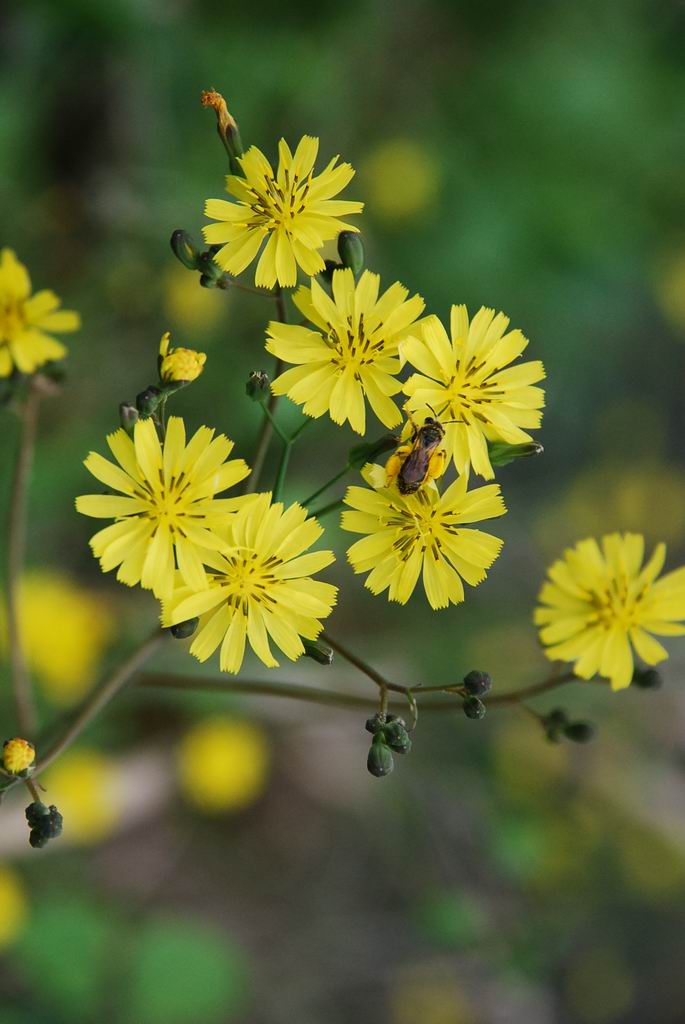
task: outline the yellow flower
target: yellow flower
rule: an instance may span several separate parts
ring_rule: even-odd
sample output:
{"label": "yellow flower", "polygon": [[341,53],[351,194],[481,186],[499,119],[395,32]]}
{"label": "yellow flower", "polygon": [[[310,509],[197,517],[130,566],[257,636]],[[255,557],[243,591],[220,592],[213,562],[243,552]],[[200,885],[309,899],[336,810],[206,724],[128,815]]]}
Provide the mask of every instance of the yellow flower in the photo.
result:
{"label": "yellow flower", "polygon": [[19,934],[28,916],[28,908],[25,890],[20,878],[13,870],[6,866],[0,864],[0,950],[9,947]]}
{"label": "yellow flower", "polygon": [[311,288],[301,287],[292,300],[317,330],[274,322],[269,323],[266,350],[287,362],[299,364],[274,380],[272,387],[275,394],[287,394],[292,401],[302,405],[304,414],[317,418],[328,412],[335,423],[343,424],[347,419],[356,432],[363,435],[365,431],[365,397],[381,422],[389,428],[397,425],[402,417],[391,397],[402,390],[402,386],[395,378],[401,367],[397,348],[425,306],[419,294],[408,299],[408,290],[396,282],[378,298],[380,277],[366,270],[356,285],[351,269],[336,270],[333,275],[333,298],[312,278]]}
{"label": "yellow flower", "polygon": [[204,553],[225,548],[225,543],[214,531],[225,519],[227,512],[235,511],[247,499],[214,497],[247,476],[250,470],[242,459],[225,462],[233,447],[233,442],[208,427],[200,427],[187,444],[183,419],[170,416],[163,448],[151,418],[136,422],[133,441],[120,429],[106,439],[118,465],[91,451],[84,464],[95,477],[107,486],[122,493],[118,495],[88,495],[77,498],[76,507],[79,512],[97,518],[115,518],[117,522],[92,536],[90,545],[104,573],[118,567],[117,579],[131,587],[139,583],[160,598],[173,590],[175,553],[181,575],[187,585],[197,590],[205,588],[208,582],[203,563]]}
{"label": "yellow flower", "polygon": [[194,725],[183,739],[178,751],[177,768],[180,787],[187,799],[201,810],[210,813],[244,808],[260,797],[266,786],[269,763],[269,747],[264,733],[253,725],[222,716],[213,716]]}
{"label": "yellow flower", "polygon": [[296,284],[298,264],[309,277],[322,271],[325,263],[318,252],[325,242],[344,230],[359,231],[355,226],[344,221],[339,217],[360,213],[363,203],[333,199],[351,180],[355,172],[347,162],[336,167],[336,156],[319,175],[314,177],[313,170],[319,147],[318,139],[304,136],[293,155],[283,138],[279,144],[279,162],[277,174],[261,151],[253,146],[239,160],[245,177],[231,175],[227,177],[227,190],[238,202],[210,199],[205,204],[205,215],[219,222],[203,228],[205,241],[211,245],[223,245],[214,258],[221,268],[232,275],[238,275],[254,260],[264,240],[269,238],[256,268],[255,284],[270,289],[277,283],[288,288]]}
{"label": "yellow flower", "polygon": [[93,750],[81,749],[63,754],[41,777],[49,795],[49,802],[55,804],[64,818],[64,835],[71,841],[78,843],[96,843],[108,837],[115,829],[122,816],[125,797],[123,782],[114,760]]}
{"label": "yellow flower", "polygon": [[665,560],[666,546],[660,543],[643,568],[644,539],[640,534],[604,535],[601,547],[595,539],[582,540],[551,566],[539,596],[540,606],[535,610],[534,621],[540,628],[540,639],[550,660],[574,661],[574,671],[580,678],[589,679],[598,674],[610,680],[613,690],[629,686],[634,672],[633,649],[647,665],[654,665],[668,657],[667,650],[649,634],[665,636],[685,634],[685,627],[677,623],[685,619],[685,567],[657,579]]}
{"label": "yellow flower", "polygon": [[165,332],[161,339],[159,353],[161,358],[160,369],[160,378],[164,383],[177,382],[190,382],[198,378],[202,372],[207,358],[205,353],[182,347],[170,348],[170,332]]}
{"label": "yellow flower", "polygon": [[[30,666],[38,675],[41,686],[52,700],[61,705],[73,704],[92,685],[101,655],[113,632],[114,624],[112,612],[99,594],[82,588],[66,575],[47,570],[29,572],[22,578],[19,593],[19,620],[24,649]],[[6,653],[7,643],[4,610],[0,606],[0,648]]]}
{"label": "yellow flower", "polygon": [[460,473],[465,473],[469,466],[486,479],[494,477],[486,442],[499,440],[515,445],[532,439],[524,429],[540,427],[544,395],[542,388],[530,386],[546,376],[540,360],[507,366],[527,348],[528,341],[518,329],[505,333],[510,320],[504,315],[482,307],[470,322],[465,305],[454,305],[451,310],[451,341],[439,319],[432,316],[422,322],[421,338],[410,338],[401,345],[401,355],[421,372],[411,376],[404,387],[409,411],[425,415],[431,412],[443,421],[446,431],[445,446]]}
{"label": "yellow flower", "polygon": [[80,327],[80,319],[77,313],[66,310],[59,310],[60,301],[53,291],[42,290],[31,296],[31,283],[27,269],[17,258],[13,250],[5,248],[0,253],[0,377],[8,377],[15,367],[20,373],[31,374],[48,361],[62,359],[67,353],[67,348],[45,331],[72,332]]}
{"label": "yellow flower", "polygon": [[279,665],[270,651],[269,636],[288,658],[295,661],[304,651],[301,637],[314,640],[322,630],[320,619],[329,615],[336,600],[337,587],[309,578],[335,560],[331,551],[304,552],[324,533],[316,519],[307,519],[307,511],[296,503],[285,510],[281,503],[271,504],[271,494],[260,494],[230,519],[224,534],[229,545],[220,553],[207,551],[202,556],[209,569],[207,590],[194,594],[191,588],[180,586],[163,605],[163,624],[169,626],[199,616],[205,616],[189,650],[199,661],[206,661],[221,643],[220,666],[223,671],[238,673],[243,660],[246,638],[256,654],[268,668]]}
{"label": "yellow flower", "polygon": [[[421,572],[427,598],[432,608],[439,609],[465,600],[462,580],[474,587],[481,582],[502,549],[502,541],[479,530],[464,528],[464,524],[502,516],[506,511],[498,485],[488,485],[468,492],[466,477],[460,477],[449,486],[441,496],[433,483],[412,494],[403,496],[394,488],[369,489],[356,486],[349,487],[344,500],[353,510],[342,512],[341,527],[349,531],[368,535],[351,545],[347,556],[357,574],[371,571],[364,585],[376,595],[388,590],[388,599],[405,605],[413,592]],[[386,476],[381,466],[366,466],[361,475],[372,487]]]}
{"label": "yellow flower", "polygon": [[6,740],[3,745],[2,763],[5,771],[11,774],[18,774],[24,771],[34,763],[35,759],[35,748],[30,742],[22,738],[17,737],[12,739]]}

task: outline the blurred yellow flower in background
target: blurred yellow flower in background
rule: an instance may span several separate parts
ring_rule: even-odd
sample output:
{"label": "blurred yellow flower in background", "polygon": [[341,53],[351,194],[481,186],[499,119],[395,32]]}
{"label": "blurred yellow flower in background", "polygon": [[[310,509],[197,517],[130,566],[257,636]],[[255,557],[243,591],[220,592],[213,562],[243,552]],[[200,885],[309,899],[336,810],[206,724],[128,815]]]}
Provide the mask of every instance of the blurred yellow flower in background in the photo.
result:
{"label": "blurred yellow flower in background", "polygon": [[394,978],[388,994],[390,1024],[475,1024],[474,1008],[470,1005],[463,989],[455,978],[453,969],[429,962],[403,969],[399,976]]}
{"label": "blurred yellow flower in background", "polygon": [[359,202],[333,199],[352,179],[355,170],[347,163],[336,166],[338,156],[334,157],[319,175],[315,176],[313,170],[318,153],[319,139],[304,135],[293,154],[283,138],[279,143],[279,162],[276,174],[265,156],[256,146],[251,146],[239,160],[244,176],[228,175],[225,188],[238,202],[213,199],[206,200],[205,215],[218,222],[203,228],[204,240],[210,245],[222,245],[213,259],[223,270],[235,276],[241,273],[256,257],[264,241],[268,239],[256,268],[255,285],[271,289],[276,283],[288,288],[296,285],[298,266],[310,277],[324,269],[324,262],[318,251],[324,244],[344,230],[359,231],[357,227],[338,218],[362,212],[363,204]]}
{"label": "blurred yellow flower in background", "polygon": [[487,485],[467,492],[467,477],[461,476],[440,495],[434,483],[412,494],[403,495],[396,489],[375,486],[379,479],[385,479],[385,469],[368,463],[362,472],[363,479],[371,486],[367,488],[353,486],[348,488],[343,501],[351,508],[341,514],[341,528],[366,535],[348,549],[348,559],[356,573],[370,572],[364,584],[376,596],[388,589],[388,599],[404,605],[409,600],[421,574],[426,595],[432,608],[439,609],[464,601],[463,581],[475,587],[486,578],[486,573],[500,553],[503,542],[498,538],[466,525],[504,515],[506,510],[498,485]]}
{"label": "blurred yellow flower in background", "polygon": [[548,658],[573,662],[575,674],[588,680],[597,674],[609,679],[614,691],[629,686],[634,672],[633,649],[646,664],[654,665],[668,657],[667,651],[651,634],[669,636],[685,634],[685,566],[657,579],[665,561],[666,545],[659,543],[643,568],[644,539],[640,534],[616,534],[602,537],[602,546],[593,538],[580,541],[548,569],[549,580],[543,584],[539,597],[541,604],[534,612],[534,622],[540,627],[540,638]]}
{"label": "blurred yellow flower in background", "polygon": [[[100,594],[82,587],[67,574],[49,570],[28,571],[22,579],[19,594],[19,616],[24,648],[28,662],[45,694],[56,704],[66,706],[78,700],[93,683],[101,657],[114,632],[114,616],[109,604]],[[4,606],[0,606],[0,641],[4,655],[7,645]]]}
{"label": "blurred yellow flower in background", "polygon": [[437,202],[441,176],[439,163],[425,146],[408,137],[398,137],[385,140],[370,151],[360,169],[360,182],[368,199],[368,211],[379,219],[389,222],[414,220],[431,210]]}
{"label": "blurred yellow flower in background", "polygon": [[10,946],[20,933],[28,917],[28,903],[23,884],[18,874],[8,866],[0,864],[0,951]]}
{"label": "blurred yellow flower in background", "polygon": [[263,793],[267,784],[270,756],[268,741],[262,730],[247,722],[217,715],[204,719],[193,726],[180,743],[177,754],[177,772],[180,789],[188,801],[204,812],[213,813],[241,809],[256,801]]}
{"label": "blurred yellow flower in background", "polygon": [[611,459],[582,472],[570,484],[565,494],[553,504],[544,506],[536,523],[536,533],[547,552],[557,551],[560,544],[571,542],[577,537],[602,534],[609,529],[644,533],[651,542],[681,543],[685,533],[685,475],[678,467],[646,460],[627,464]]}
{"label": "blurred yellow flower in background", "polygon": [[611,1024],[615,1021],[625,1021],[635,998],[635,981],[619,950],[607,946],[595,947],[586,945],[567,965],[565,983],[567,999],[578,1020],[588,1024]]}
{"label": "blurred yellow flower in background", "polygon": [[654,278],[654,291],[657,302],[662,312],[671,325],[680,330],[685,330],[685,251],[678,251],[664,259]]}
{"label": "blurred yellow flower in background", "polygon": [[22,373],[31,374],[47,362],[63,358],[67,353],[67,347],[46,332],[72,332],[80,328],[80,317],[75,311],[59,310],[60,300],[51,290],[42,290],[31,296],[31,282],[27,269],[17,258],[13,250],[5,248],[0,253],[0,377],[8,377],[15,368]]}
{"label": "blurred yellow flower in background", "polygon": [[544,391],[534,385],[545,377],[544,365],[538,360],[513,364],[528,346],[528,339],[517,329],[508,332],[509,318],[483,306],[471,319],[465,305],[452,305],[449,335],[437,316],[430,316],[421,322],[419,332],[401,343],[400,356],[419,370],[404,384],[404,392],[409,396],[405,408],[422,420],[431,413],[443,421],[445,432],[444,447],[459,472],[464,473],[472,466],[475,472],[488,480],[494,477],[487,446],[487,441],[503,441],[510,444],[521,444],[533,439],[523,428],[536,428],[541,425]]}
{"label": "blurred yellow flower in background", "polygon": [[120,783],[119,771],[115,760],[95,750],[84,748],[65,752],[40,778],[47,791],[46,799],[57,806],[64,819],[64,835],[69,841],[84,844],[96,843],[107,838],[114,831],[122,817],[124,796]]}
{"label": "blurred yellow flower in background", "polygon": [[353,430],[363,436],[366,429],[366,398],[379,420],[387,427],[399,425],[402,416],[391,397],[403,389],[396,377],[401,367],[397,347],[424,308],[424,300],[417,294],[408,299],[408,290],[397,281],[379,297],[380,276],[365,270],[356,284],[351,269],[335,270],[332,280],[332,298],[313,277],[310,288],[302,286],[293,297],[294,304],[317,329],[271,321],[268,326],[266,350],[283,361],[299,364],[277,377],[271,386],[275,395],[287,395],[294,402],[302,405],[304,414],[317,418],[328,412],[335,423],[343,424],[348,420]]}
{"label": "blurred yellow flower in background", "polygon": [[162,299],[167,319],[184,334],[198,333],[202,334],[210,332],[220,322],[225,321],[226,310],[231,301],[230,292],[200,286],[197,274],[189,273],[187,269],[176,263],[168,269],[163,280],[163,295]]}

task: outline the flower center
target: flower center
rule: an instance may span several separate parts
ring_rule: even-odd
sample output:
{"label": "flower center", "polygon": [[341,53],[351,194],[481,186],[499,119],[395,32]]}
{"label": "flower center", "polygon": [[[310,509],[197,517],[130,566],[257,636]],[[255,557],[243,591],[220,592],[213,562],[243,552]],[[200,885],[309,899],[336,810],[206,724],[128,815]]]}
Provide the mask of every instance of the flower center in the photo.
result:
{"label": "flower center", "polygon": [[607,582],[605,589],[591,593],[588,598],[595,610],[596,621],[607,631],[617,624],[627,630],[640,624],[640,606],[647,589],[631,594],[627,577],[623,577],[616,579],[612,579]]}
{"label": "flower center", "polygon": [[465,422],[472,418],[485,419],[485,407],[490,403],[503,397],[503,391],[487,379],[483,372],[483,363],[469,365],[466,369],[458,366],[455,374],[445,386],[445,406],[438,411],[438,415],[448,414],[449,418],[458,422]]}
{"label": "flower center", "polygon": [[414,500],[409,507],[390,506],[387,514],[381,517],[384,526],[397,527],[397,536],[393,544],[394,551],[401,561],[406,561],[418,545],[423,555],[429,548],[437,559],[439,553],[438,534],[441,529],[450,529],[444,523],[436,507],[430,503],[424,492],[420,491],[413,495]]}
{"label": "flower center", "polygon": [[135,495],[147,504],[147,511],[143,514],[160,525],[164,523],[169,529],[172,535],[176,532],[185,537],[184,523],[193,520],[197,522],[199,515],[193,510],[196,500],[189,498],[187,492],[192,480],[183,471],[177,476],[172,476],[168,484],[161,481],[159,489],[155,490],[147,480],[141,483],[135,482]]}
{"label": "flower center", "polygon": [[357,324],[349,314],[346,319],[347,325],[345,332],[341,335],[328,323],[328,333],[325,340],[331,349],[331,364],[341,370],[350,367],[359,379],[359,372],[363,367],[374,363],[384,353],[385,339],[374,330],[367,336],[364,319],[364,314],[360,312]]}
{"label": "flower center", "polygon": [[253,550],[246,548],[234,548],[223,555],[228,567],[221,572],[212,574],[211,578],[214,583],[228,590],[227,597],[228,606],[246,614],[249,602],[254,602],[272,608],[278,603],[272,592],[280,582],[274,571],[283,561],[275,556],[265,558]]}
{"label": "flower center", "polygon": [[296,173],[290,179],[290,172],[286,170],[284,183],[282,187],[273,176],[267,176],[259,187],[253,184],[248,188],[253,201],[249,203],[258,224],[262,225],[270,230],[282,226],[289,230],[294,220],[306,209],[307,197],[311,184],[311,174],[302,182]]}
{"label": "flower center", "polygon": [[0,303],[0,342],[6,342],[13,341],[17,336],[26,326],[26,322],[23,303],[18,303],[11,300],[5,300],[4,303]]}

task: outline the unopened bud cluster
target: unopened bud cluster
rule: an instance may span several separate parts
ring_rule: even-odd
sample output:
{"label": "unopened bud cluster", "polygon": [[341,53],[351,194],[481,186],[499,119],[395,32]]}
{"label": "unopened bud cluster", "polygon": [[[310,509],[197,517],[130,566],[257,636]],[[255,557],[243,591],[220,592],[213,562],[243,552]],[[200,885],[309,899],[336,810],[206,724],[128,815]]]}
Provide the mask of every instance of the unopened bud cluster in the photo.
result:
{"label": "unopened bud cluster", "polygon": [[590,741],[595,735],[595,726],[587,721],[572,721],[563,709],[555,709],[542,718],[542,724],[548,739],[552,742],[558,743],[564,738],[577,743],[584,743]]}
{"label": "unopened bud cluster", "polygon": [[373,740],[367,758],[367,770],[376,777],[382,777],[391,773],[394,767],[393,753],[403,754],[410,753],[412,742],[403,719],[391,714],[378,713],[366,721],[365,729],[373,735]]}
{"label": "unopened bud cluster", "polygon": [[62,833],[63,819],[55,805],[47,806],[40,801],[35,801],[26,808],[25,815],[30,828],[29,841],[32,848],[43,848],[51,840],[59,837]]}
{"label": "unopened bud cluster", "polygon": [[486,705],[480,698],[488,693],[492,686],[492,680],[488,673],[477,670],[472,670],[464,677],[462,685],[463,690],[466,695],[463,704],[463,710],[466,717],[473,720],[480,720],[486,715]]}

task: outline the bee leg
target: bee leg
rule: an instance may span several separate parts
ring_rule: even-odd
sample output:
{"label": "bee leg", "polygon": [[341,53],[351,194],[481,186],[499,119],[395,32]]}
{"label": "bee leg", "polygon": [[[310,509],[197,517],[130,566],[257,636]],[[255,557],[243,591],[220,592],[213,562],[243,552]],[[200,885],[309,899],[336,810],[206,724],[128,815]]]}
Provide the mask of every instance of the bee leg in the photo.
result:
{"label": "bee leg", "polygon": [[444,473],[447,466],[447,453],[443,450],[437,450],[430,458],[426,479],[427,481],[437,479]]}
{"label": "bee leg", "polygon": [[390,456],[385,465],[386,477],[386,487],[391,485],[396,479],[407,456],[411,451],[411,445],[406,445],[398,448],[394,454]]}

